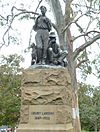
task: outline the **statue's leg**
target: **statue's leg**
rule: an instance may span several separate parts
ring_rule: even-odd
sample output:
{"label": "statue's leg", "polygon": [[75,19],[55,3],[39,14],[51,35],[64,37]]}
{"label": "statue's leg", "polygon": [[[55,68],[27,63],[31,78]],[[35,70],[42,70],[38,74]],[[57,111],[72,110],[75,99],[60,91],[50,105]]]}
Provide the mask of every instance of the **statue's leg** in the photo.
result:
{"label": "statue's leg", "polygon": [[42,63],[45,64],[46,63],[47,53],[48,44],[49,36],[49,32],[46,30],[44,30],[42,34],[42,42],[43,46],[42,44],[43,48],[43,57],[42,55],[43,59]]}
{"label": "statue's leg", "polygon": [[58,60],[59,62],[63,61],[66,57],[67,54],[64,52],[62,52],[59,57]]}
{"label": "statue's leg", "polygon": [[53,53],[52,48],[49,48],[47,53],[49,65],[51,63],[53,63]]}
{"label": "statue's leg", "polygon": [[42,48],[37,48],[37,62],[35,63],[39,64],[42,64]]}
{"label": "statue's leg", "polygon": [[37,59],[36,63],[41,64],[42,62],[42,53],[43,55],[42,51],[42,47],[43,49],[42,45],[41,32],[42,31],[38,31],[35,37],[36,43],[36,47],[37,47],[36,51],[37,55]]}
{"label": "statue's leg", "polygon": [[62,52],[59,57],[58,59],[58,63],[62,66],[64,66],[64,59],[65,59],[67,54],[65,53],[67,52]]}

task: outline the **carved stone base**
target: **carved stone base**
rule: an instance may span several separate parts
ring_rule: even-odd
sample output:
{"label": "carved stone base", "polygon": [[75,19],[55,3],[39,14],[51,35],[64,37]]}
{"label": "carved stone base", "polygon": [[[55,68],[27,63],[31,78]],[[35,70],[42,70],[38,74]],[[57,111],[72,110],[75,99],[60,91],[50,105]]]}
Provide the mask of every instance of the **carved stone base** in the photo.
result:
{"label": "carved stone base", "polygon": [[75,132],[71,124],[63,125],[60,124],[56,125],[31,125],[33,126],[29,125],[22,124],[18,126],[20,127],[17,129],[17,132]]}
{"label": "carved stone base", "polygon": [[17,132],[75,132],[73,131],[72,122],[72,107],[71,109],[72,98],[71,89],[72,91],[71,84],[71,80],[67,69],[60,67],[42,67],[44,66],[40,67],[30,68],[23,71],[21,89],[21,93],[22,91],[21,98],[21,108],[20,119],[20,123],[18,127]]}

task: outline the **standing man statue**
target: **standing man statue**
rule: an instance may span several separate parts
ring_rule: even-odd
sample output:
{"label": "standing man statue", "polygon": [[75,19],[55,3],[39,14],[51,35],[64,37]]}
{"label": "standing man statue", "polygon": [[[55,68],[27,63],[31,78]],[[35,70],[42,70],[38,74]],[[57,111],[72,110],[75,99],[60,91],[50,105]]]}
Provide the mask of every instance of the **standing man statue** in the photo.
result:
{"label": "standing man statue", "polygon": [[51,22],[46,16],[46,14],[45,16],[47,10],[45,6],[41,6],[40,8],[41,12],[41,15],[38,16],[35,22],[35,25],[33,26],[33,30],[37,32],[35,37],[37,49],[37,62],[35,63],[40,64],[46,64],[47,53],[48,41],[49,37],[49,33],[51,29]]}

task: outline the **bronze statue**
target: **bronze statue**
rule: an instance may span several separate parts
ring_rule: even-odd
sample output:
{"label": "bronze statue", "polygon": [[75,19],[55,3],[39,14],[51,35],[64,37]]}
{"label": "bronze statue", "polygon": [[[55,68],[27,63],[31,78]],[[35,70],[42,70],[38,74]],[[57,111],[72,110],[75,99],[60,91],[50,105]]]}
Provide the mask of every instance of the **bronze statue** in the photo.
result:
{"label": "bronze statue", "polygon": [[41,6],[40,8],[41,12],[41,15],[38,16],[35,22],[35,25],[33,26],[33,30],[37,32],[35,37],[37,50],[37,62],[35,63],[40,64],[46,64],[47,52],[48,45],[49,33],[51,29],[51,24],[50,20],[45,16],[47,15],[45,15],[47,10],[45,6]]}
{"label": "bronze statue", "polygon": [[63,60],[66,58],[67,54],[67,52],[66,51],[62,51],[59,46],[56,42],[56,37],[55,32],[51,32],[49,36],[49,45],[47,51],[47,63],[51,65],[53,64],[56,65],[60,65],[64,67],[67,66],[67,61]]}

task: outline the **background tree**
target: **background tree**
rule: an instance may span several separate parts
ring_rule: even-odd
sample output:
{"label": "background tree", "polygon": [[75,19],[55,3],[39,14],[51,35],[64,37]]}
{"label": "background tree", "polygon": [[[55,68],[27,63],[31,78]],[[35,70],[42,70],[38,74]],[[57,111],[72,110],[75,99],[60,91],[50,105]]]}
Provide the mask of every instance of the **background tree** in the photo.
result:
{"label": "background tree", "polygon": [[22,57],[17,55],[16,53],[15,55],[11,55],[7,57],[3,56],[2,57],[1,62],[2,64],[0,66],[0,125],[4,125],[13,126],[18,122],[19,115],[20,103],[20,90],[21,76],[20,74],[22,69],[20,67],[20,63],[23,59]]}
{"label": "background tree", "polygon": [[100,130],[100,87],[96,87],[89,85],[84,84],[80,84],[80,87],[78,93],[79,97],[79,101],[80,113],[81,125],[83,130],[94,131],[96,132]]}
{"label": "background tree", "polygon": [[[78,93],[79,97],[79,102],[80,112],[80,116],[82,129],[90,131],[95,131],[95,132],[99,131],[100,127],[99,128],[100,124],[100,111],[99,113],[100,109],[99,110],[100,106],[100,86],[93,86],[81,83],[79,87]],[[92,74],[98,78],[98,80],[97,84],[100,80],[99,81],[100,77],[100,57],[99,57],[100,55],[98,55],[91,61],[88,60],[88,67],[87,64],[82,64],[80,67],[82,74],[83,75],[81,75],[84,80],[86,80],[86,78],[88,75],[92,75]],[[94,83],[95,84],[94,80],[92,78],[92,80]]]}

